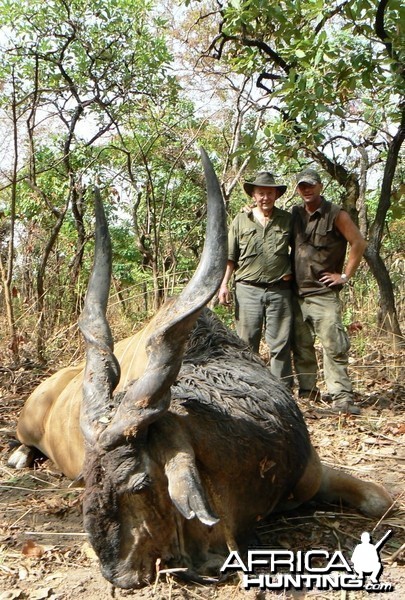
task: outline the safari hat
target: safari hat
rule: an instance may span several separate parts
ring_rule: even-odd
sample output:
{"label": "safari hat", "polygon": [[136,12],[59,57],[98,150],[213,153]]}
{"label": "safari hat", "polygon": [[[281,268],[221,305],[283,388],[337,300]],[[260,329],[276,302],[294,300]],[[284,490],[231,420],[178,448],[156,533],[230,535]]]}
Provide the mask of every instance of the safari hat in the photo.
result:
{"label": "safari hat", "polygon": [[279,191],[279,196],[283,195],[287,189],[286,185],[277,184],[273,175],[273,174],[267,171],[262,171],[257,173],[255,180],[251,182],[244,182],[243,186],[246,193],[250,196],[252,196],[253,189],[255,186],[277,188]]}
{"label": "safari hat", "polygon": [[301,183],[306,183],[311,185],[315,185],[318,183],[322,183],[321,178],[318,172],[314,169],[310,168],[307,168],[302,171],[296,175],[296,181],[298,186]]}

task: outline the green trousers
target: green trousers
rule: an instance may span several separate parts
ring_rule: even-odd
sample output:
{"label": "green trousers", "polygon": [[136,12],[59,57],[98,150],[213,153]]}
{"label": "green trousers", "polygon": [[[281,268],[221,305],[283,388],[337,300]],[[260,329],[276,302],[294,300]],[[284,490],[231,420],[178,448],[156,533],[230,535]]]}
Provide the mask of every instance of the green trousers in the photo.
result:
{"label": "green trousers", "polygon": [[323,354],[324,378],[328,391],[334,400],[342,400],[353,401],[353,389],[348,373],[348,353],[350,346],[350,342],[341,318],[341,309],[338,291],[332,290],[324,294],[301,297],[294,296],[293,301],[294,320],[292,342],[294,364],[300,390],[308,391],[316,388],[318,368],[314,345],[317,336],[322,346]]}
{"label": "green trousers", "polygon": [[291,387],[293,382],[291,360],[291,348],[290,343],[292,319],[291,289],[266,288],[266,289],[240,283],[236,283],[235,292],[235,317],[237,334],[257,353],[264,328],[264,337],[270,351],[270,369],[272,374]]}

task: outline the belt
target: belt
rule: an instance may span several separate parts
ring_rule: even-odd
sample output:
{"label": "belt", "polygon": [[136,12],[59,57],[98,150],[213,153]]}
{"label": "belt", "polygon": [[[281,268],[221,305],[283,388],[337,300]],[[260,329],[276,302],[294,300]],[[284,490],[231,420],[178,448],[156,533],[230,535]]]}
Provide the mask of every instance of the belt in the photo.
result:
{"label": "belt", "polygon": [[236,282],[244,285],[248,285],[264,289],[287,289],[291,288],[292,284],[292,280],[282,280],[284,279],[274,282],[270,283],[266,283],[247,281],[241,280]]}

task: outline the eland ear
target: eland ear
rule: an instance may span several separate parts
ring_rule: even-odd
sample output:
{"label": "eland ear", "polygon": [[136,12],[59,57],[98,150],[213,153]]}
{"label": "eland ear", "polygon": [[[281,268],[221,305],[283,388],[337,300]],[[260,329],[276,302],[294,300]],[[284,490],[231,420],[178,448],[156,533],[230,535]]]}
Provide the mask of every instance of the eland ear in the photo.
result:
{"label": "eland ear", "polygon": [[219,520],[212,510],[209,504],[205,494],[195,462],[194,457],[191,452],[183,451],[179,451],[165,464],[165,471],[168,481],[168,489],[170,497],[178,510],[185,518],[189,520],[196,517],[204,524],[210,526],[215,525]]}

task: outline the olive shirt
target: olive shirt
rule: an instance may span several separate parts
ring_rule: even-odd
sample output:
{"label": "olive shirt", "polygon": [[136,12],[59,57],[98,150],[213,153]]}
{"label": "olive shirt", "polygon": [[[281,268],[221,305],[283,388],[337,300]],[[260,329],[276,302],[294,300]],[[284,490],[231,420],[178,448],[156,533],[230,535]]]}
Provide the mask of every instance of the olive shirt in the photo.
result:
{"label": "olive shirt", "polygon": [[[341,273],[343,268],[347,246],[347,241],[335,226],[336,218],[342,208],[325,200],[322,196],[322,201],[317,210],[310,214],[306,211],[305,206],[294,206],[292,211],[293,249],[293,260],[295,280],[299,297],[329,293],[332,289],[318,280],[324,272]],[[343,286],[334,286],[334,291],[340,290]]]}
{"label": "olive shirt", "polygon": [[230,227],[228,239],[228,259],[235,264],[235,282],[274,283],[292,273],[290,251],[289,253],[291,221],[291,214],[274,206],[271,217],[265,227],[255,220],[252,211],[248,213],[239,213],[233,221]]}

